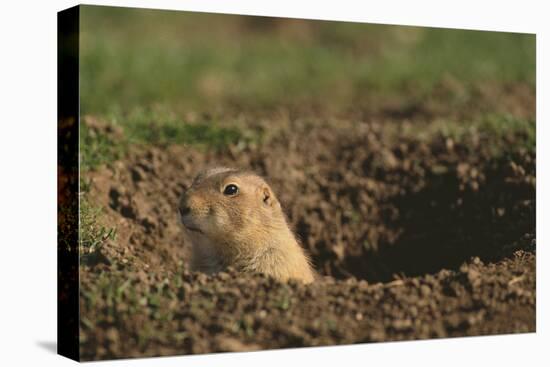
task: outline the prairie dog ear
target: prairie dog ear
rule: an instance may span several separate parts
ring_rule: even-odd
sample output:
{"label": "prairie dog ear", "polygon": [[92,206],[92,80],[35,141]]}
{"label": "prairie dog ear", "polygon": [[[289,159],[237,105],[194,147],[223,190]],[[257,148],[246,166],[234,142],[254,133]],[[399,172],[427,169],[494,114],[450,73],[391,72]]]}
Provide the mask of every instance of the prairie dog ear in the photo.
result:
{"label": "prairie dog ear", "polygon": [[261,199],[264,204],[270,207],[277,206],[278,202],[269,186],[268,186],[264,184],[260,187],[260,191],[259,189]]}

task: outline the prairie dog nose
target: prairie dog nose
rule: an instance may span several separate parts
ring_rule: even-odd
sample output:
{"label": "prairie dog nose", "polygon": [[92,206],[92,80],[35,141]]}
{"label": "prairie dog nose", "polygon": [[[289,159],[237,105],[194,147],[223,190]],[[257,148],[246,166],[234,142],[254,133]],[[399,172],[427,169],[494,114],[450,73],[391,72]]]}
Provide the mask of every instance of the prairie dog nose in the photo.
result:
{"label": "prairie dog nose", "polygon": [[186,194],[184,194],[180,199],[178,209],[181,216],[185,216],[189,214],[191,211],[190,204],[189,206],[188,198]]}
{"label": "prairie dog nose", "polygon": [[182,217],[187,215],[189,214],[191,210],[187,205],[186,203],[181,203],[179,207],[179,210],[180,214]]}

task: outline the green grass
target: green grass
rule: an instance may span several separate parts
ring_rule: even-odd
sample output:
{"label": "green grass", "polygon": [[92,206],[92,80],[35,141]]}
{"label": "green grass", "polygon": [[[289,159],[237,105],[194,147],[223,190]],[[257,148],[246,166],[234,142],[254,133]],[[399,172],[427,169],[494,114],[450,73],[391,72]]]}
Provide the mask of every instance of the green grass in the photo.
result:
{"label": "green grass", "polygon": [[98,134],[91,131],[86,124],[80,124],[80,169],[84,172],[98,167],[103,164],[107,164],[121,157],[125,151],[123,146],[120,142],[116,142],[106,134]]}
{"label": "green grass", "polygon": [[88,193],[89,183],[82,179],[80,185],[81,191],[79,203],[79,211],[80,215],[79,220],[79,249],[80,259],[82,263],[87,263],[93,261],[106,241],[116,239],[116,228],[105,226],[101,224],[100,218],[102,214],[102,208],[94,205],[90,203],[87,197]]}
{"label": "green grass", "polygon": [[271,19],[223,15],[100,7],[83,7],[81,26],[81,76],[82,110],[85,114],[104,115],[116,110],[131,112],[137,108],[149,108],[160,105],[174,112],[199,111],[269,110],[308,105],[339,111],[366,105],[376,96],[414,96],[421,98],[445,78],[451,79],[467,90],[480,83],[525,83],[533,88],[535,81],[535,36],[518,34],[319,21],[279,21]]}
{"label": "green grass", "polygon": [[134,110],[131,114],[123,118],[119,117],[115,117],[111,120],[123,127],[130,144],[152,144],[159,145],[182,144],[190,144],[214,149],[221,148],[231,144],[250,144],[255,142],[260,139],[259,132],[250,131],[243,128],[239,128],[234,125],[223,124],[219,121],[209,119],[205,120],[189,122],[184,121],[176,116],[167,112],[147,110],[140,108]]}
{"label": "green grass", "polygon": [[136,108],[131,113],[126,115],[120,112],[108,114],[104,123],[121,130],[120,136],[115,136],[90,129],[86,124],[81,124],[80,136],[81,158],[80,163],[82,171],[94,169],[104,164],[108,164],[122,157],[131,145],[146,145],[167,146],[173,144],[187,144],[202,149],[222,149],[230,145],[240,148],[260,143],[263,137],[263,131],[258,129],[254,130],[235,124],[213,120],[206,120],[187,122],[173,114],[163,111]]}
{"label": "green grass", "polygon": [[535,81],[535,36],[529,35],[505,33],[426,28],[421,31],[420,39],[411,47],[395,47],[389,52],[385,54],[372,76],[377,87],[396,88],[403,84],[412,83],[427,90],[443,77],[451,77],[466,87],[476,83],[488,81],[502,83],[522,81],[534,85]]}

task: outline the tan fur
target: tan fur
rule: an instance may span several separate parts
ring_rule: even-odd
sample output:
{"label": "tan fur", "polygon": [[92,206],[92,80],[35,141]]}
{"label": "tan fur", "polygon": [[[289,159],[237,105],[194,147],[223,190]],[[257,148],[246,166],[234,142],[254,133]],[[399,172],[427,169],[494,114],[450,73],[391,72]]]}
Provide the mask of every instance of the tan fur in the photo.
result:
{"label": "tan fur", "polygon": [[[191,266],[193,270],[214,273],[231,266],[243,272],[263,273],[279,280],[297,279],[307,283],[313,282],[315,276],[309,260],[290,229],[280,205],[271,188],[261,177],[249,172],[225,168],[214,168],[200,173],[180,200],[180,215],[187,242],[192,243],[192,253]],[[223,194],[225,188],[229,184],[237,185],[239,192],[234,197]]]}

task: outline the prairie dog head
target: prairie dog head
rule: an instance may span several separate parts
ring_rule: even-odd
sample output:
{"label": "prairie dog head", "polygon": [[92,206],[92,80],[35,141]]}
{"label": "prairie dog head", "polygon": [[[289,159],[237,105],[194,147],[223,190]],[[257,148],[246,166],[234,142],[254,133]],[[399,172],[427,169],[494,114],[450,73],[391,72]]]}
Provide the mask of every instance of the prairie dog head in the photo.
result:
{"label": "prairie dog head", "polygon": [[247,247],[259,246],[265,236],[269,235],[270,231],[280,228],[286,228],[286,222],[280,204],[269,185],[261,177],[249,172],[226,168],[213,168],[202,172],[195,178],[192,184],[182,196],[179,205],[180,218],[186,232],[192,240],[202,242],[206,240],[219,248],[223,252],[232,250],[243,251]]}
{"label": "prairie dog head", "polygon": [[179,212],[185,235],[191,246],[191,269],[213,274],[230,266],[245,272],[263,273],[282,281],[292,278],[308,283],[315,279],[315,273],[307,256],[297,241],[287,223],[279,202],[269,185],[261,177],[249,172],[226,168],[213,168],[200,173],[182,196],[179,205]]}

